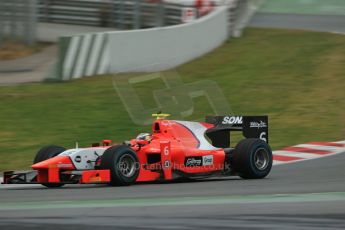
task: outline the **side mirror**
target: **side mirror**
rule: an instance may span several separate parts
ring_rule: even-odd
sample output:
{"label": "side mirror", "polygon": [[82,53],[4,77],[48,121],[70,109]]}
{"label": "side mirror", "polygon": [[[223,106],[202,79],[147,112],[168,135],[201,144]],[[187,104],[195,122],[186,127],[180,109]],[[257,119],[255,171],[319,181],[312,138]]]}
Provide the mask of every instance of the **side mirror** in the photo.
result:
{"label": "side mirror", "polygon": [[102,146],[109,146],[113,143],[112,142],[111,140],[103,140],[102,144],[104,145]]}

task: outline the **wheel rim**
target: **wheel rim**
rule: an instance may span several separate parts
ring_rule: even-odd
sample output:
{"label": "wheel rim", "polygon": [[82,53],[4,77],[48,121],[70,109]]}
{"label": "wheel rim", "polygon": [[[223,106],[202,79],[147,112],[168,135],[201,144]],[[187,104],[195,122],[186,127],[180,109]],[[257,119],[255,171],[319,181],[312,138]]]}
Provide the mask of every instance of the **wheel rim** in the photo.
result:
{"label": "wheel rim", "polygon": [[254,161],[255,167],[259,170],[264,170],[268,167],[269,161],[269,155],[266,149],[263,148],[258,148],[254,154]]}
{"label": "wheel rim", "polygon": [[119,163],[119,170],[122,176],[127,177],[132,177],[135,173],[135,163],[136,161],[134,157],[129,154],[125,154],[120,158]]}

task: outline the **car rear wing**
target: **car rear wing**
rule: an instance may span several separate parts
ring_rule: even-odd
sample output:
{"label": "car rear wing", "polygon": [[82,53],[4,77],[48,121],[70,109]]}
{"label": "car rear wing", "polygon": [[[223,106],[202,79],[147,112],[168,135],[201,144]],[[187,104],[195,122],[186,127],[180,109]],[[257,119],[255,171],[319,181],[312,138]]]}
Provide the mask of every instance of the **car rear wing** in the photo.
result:
{"label": "car rear wing", "polygon": [[213,145],[216,147],[226,148],[230,146],[230,141],[231,131],[242,131],[243,136],[246,138],[260,138],[268,143],[268,116],[206,116],[206,123],[214,124],[214,127],[206,131],[206,135],[211,139]]}

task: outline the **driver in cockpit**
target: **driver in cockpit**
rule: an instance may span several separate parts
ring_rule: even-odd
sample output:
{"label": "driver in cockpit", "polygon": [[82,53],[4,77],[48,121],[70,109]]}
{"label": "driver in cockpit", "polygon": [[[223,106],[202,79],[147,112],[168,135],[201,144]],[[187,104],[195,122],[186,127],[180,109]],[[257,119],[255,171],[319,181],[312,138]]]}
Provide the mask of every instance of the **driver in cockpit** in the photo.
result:
{"label": "driver in cockpit", "polygon": [[149,133],[140,133],[136,138],[137,141],[146,141],[150,142],[152,139],[153,138],[151,134]]}

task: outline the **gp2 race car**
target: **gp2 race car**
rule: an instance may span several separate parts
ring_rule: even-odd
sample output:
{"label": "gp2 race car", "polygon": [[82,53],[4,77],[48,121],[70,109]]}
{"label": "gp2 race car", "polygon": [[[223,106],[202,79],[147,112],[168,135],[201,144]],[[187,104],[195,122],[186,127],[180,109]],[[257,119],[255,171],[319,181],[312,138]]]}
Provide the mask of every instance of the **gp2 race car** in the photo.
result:
{"label": "gp2 race car", "polygon": [[[101,183],[113,185],[128,185],[138,182],[166,180],[172,180],[176,178],[196,178],[212,176],[228,176],[237,175],[246,179],[258,179],[266,177],[270,172],[272,165],[272,152],[268,144],[268,116],[212,116],[206,117],[206,122],[195,122],[171,120],[166,119],[167,114],[157,114],[152,127],[152,134],[139,134],[136,138],[121,144],[112,145],[110,140],[103,140],[102,145],[98,143],[86,148],[76,148],[67,150],[62,147],[52,145],[45,147],[38,151],[32,166],[33,171],[19,172],[10,171],[4,173],[4,184],[41,184],[47,187],[58,187],[68,184],[97,184]],[[238,143],[235,148],[230,147],[230,139],[232,131],[241,131],[245,138]]]}

